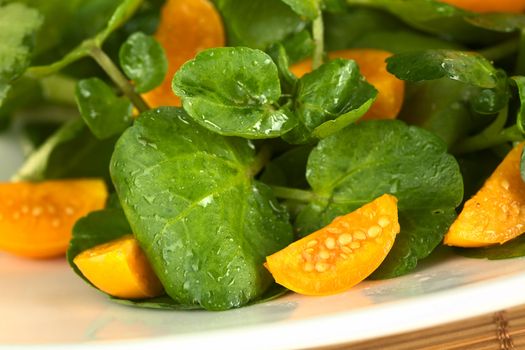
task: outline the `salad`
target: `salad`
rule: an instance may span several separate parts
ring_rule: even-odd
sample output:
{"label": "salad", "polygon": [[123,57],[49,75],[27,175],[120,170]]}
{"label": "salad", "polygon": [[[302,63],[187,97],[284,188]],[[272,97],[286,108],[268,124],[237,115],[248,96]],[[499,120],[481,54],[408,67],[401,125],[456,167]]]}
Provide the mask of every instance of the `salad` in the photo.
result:
{"label": "salad", "polygon": [[65,255],[75,273],[119,303],[148,308],[224,310],[269,300],[290,290],[309,295],[324,295],[344,291],[366,278],[386,280],[409,273],[443,243],[470,257],[496,259],[525,255],[525,167],[522,154],[525,137],[525,1],[405,0],[187,0],[58,1],[0,0],[0,124],[3,131],[13,126],[23,129],[27,159],[10,182],[0,183],[0,250],[34,259]]}

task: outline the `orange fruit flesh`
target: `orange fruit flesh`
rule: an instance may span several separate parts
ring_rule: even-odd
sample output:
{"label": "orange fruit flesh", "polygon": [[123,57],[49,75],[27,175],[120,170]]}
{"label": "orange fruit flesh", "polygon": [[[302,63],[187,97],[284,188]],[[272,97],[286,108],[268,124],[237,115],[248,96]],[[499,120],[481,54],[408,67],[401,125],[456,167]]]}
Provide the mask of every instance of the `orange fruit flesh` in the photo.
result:
{"label": "orange fruit flesh", "polygon": [[[378,95],[375,102],[362,119],[392,119],[396,118],[400,111],[403,103],[405,86],[403,81],[398,79],[387,71],[385,60],[393,54],[389,52],[373,49],[350,49],[331,52],[328,55],[330,59],[342,58],[355,60],[359,67],[361,73],[378,91]],[[295,64],[290,67],[291,72],[300,77],[312,71],[312,60],[309,59]]]}
{"label": "orange fruit flesh", "polygon": [[524,144],[522,143],[510,152],[487,180],[479,191],[470,199],[466,202],[460,214],[451,226],[444,239],[444,244],[452,246],[465,247],[480,247],[503,243],[516,237],[525,232],[525,185],[520,175],[520,161]]}
{"label": "orange fruit flesh", "polygon": [[158,28],[154,36],[164,49],[168,60],[168,71],[162,84],[156,88],[142,95],[150,107],[167,106],[181,106],[181,101],[172,91],[172,80],[175,73],[184,63],[193,58],[199,52],[208,48],[225,46],[225,35],[221,18],[217,11],[210,1],[206,0],[168,0],[162,9]]}
{"label": "orange fruit flesh", "polygon": [[0,183],[0,243],[0,249],[16,255],[34,258],[47,258],[65,254],[71,238],[72,228],[76,221],[90,212],[104,208],[108,194],[104,180],[94,179],[84,179],[82,180],[58,180],[35,183],[26,182],[6,183]]}
{"label": "orange fruit flesh", "polygon": [[163,294],[163,287],[153,271],[149,263],[135,238],[131,235],[127,235],[121,238],[89,249],[81,253],[74,258],[74,263],[88,280],[100,290],[110,295],[121,298],[130,299],[140,299],[158,296]]}
{"label": "orange fruit flesh", "polygon": [[350,213],[337,218],[325,227],[297,241],[280,251],[266,258],[266,266],[273,276],[276,282],[297,293],[308,295],[326,295],[338,293],[347,290],[363,280],[375,270],[385,258],[393,245],[396,236],[400,229],[398,221],[397,200],[394,196],[386,194]]}
{"label": "orange fruit flesh", "polygon": [[525,0],[496,0],[498,1],[490,0],[439,0],[442,2],[450,4],[460,8],[474,12],[482,13],[491,12],[502,12],[517,13],[521,13],[525,11]]}

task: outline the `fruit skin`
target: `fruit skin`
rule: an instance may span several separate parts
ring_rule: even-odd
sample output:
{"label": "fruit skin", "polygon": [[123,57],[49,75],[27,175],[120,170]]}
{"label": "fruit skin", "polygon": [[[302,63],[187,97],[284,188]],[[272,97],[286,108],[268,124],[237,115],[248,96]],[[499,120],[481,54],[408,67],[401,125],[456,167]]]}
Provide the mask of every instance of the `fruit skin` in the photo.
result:
{"label": "fruit skin", "polygon": [[502,12],[517,13],[521,13],[525,11],[525,0],[457,0],[439,0],[442,2],[450,4],[462,9],[480,13],[493,12]]}
{"label": "fruit skin", "polygon": [[373,272],[383,261],[394,244],[395,238],[400,229],[398,219],[397,200],[394,196],[386,194],[350,213],[335,219],[329,225],[293,243],[287,247],[268,257],[265,265],[278,283],[295,292],[307,295],[329,295],[345,291],[363,280]]}
{"label": "fruit skin", "polygon": [[[396,118],[400,111],[403,103],[405,87],[404,82],[388,72],[386,68],[386,59],[393,54],[387,51],[372,49],[348,49],[328,53],[329,59],[342,58],[355,60],[359,67],[361,73],[367,80],[371,84],[378,90],[378,95],[376,100],[370,109],[362,118],[363,120],[370,119],[392,119]],[[298,77],[310,72],[312,68],[312,60],[308,59],[290,66],[290,70]]]}
{"label": "fruit skin", "polygon": [[480,247],[503,243],[516,237],[525,232],[525,185],[520,175],[520,161],[524,143],[521,143],[510,152],[486,181],[480,190],[470,199],[466,202],[461,212],[450,228],[444,239],[444,244],[452,246],[465,247]]}
{"label": "fruit skin", "polygon": [[0,183],[0,246],[0,250],[21,256],[33,258],[49,258],[65,254],[72,234],[72,227],[78,219],[92,211],[102,209],[105,205],[108,194],[105,182],[101,179],[79,179],[75,180],[53,180],[36,183],[24,182]]}
{"label": "fruit skin", "polygon": [[149,298],[161,295],[164,293],[163,287],[151,267],[145,255],[133,235],[129,234],[117,239],[91,248],[77,255],[73,261],[85,277],[95,286],[102,291],[112,296],[127,299],[138,299]]}
{"label": "fruit skin", "polygon": [[172,79],[177,70],[187,61],[195,57],[197,53],[208,48],[225,46],[225,39],[224,28],[220,15],[210,1],[206,0],[168,0],[162,8],[159,25],[154,36],[164,49],[168,60],[168,71],[162,84],[156,88],[142,95],[147,104],[153,108],[161,106],[181,106],[181,100],[172,92]]}

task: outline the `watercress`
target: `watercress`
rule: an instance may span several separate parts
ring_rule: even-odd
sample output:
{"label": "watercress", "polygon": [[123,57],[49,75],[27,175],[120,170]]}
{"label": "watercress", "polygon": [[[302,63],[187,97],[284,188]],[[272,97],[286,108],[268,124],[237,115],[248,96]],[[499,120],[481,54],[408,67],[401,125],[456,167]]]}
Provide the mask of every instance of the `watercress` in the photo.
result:
{"label": "watercress", "polygon": [[302,234],[306,234],[326,225],[337,216],[350,212],[384,193],[390,193],[398,198],[399,213],[401,229],[393,248],[385,261],[373,275],[377,278],[384,278],[402,275],[414,269],[418,260],[428,256],[441,241],[445,232],[456,216],[455,209],[461,202],[463,197],[463,184],[458,165],[454,158],[446,152],[446,146],[438,137],[424,130],[396,121],[369,121],[353,125],[319,142],[310,155],[307,167],[307,178],[313,192],[310,204],[300,213],[295,224],[297,230]]}
{"label": "watercress", "polygon": [[30,64],[30,56],[34,40],[34,36],[42,23],[42,16],[35,10],[27,7],[19,3],[14,3],[3,6],[0,5],[0,21],[1,25],[0,36],[0,41],[2,44],[0,47],[0,107],[10,88],[10,83],[21,76]]}
{"label": "watercress", "polygon": [[242,136],[250,138],[266,138],[280,136],[294,127],[297,122],[288,106],[279,106],[278,101],[281,96],[281,91],[277,68],[269,55],[261,51],[247,48],[222,48],[206,50],[197,55],[195,59],[188,62],[176,73],[173,82],[174,93],[181,97],[184,108],[192,118],[205,127],[223,135],[229,135]]}
{"label": "watercress", "polygon": [[[146,308],[223,310],[266,300],[283,293],[283,288],[276,288],[262,263],[266,257],[290,243],[294,237],[307,234],[386,192],[398,197],[401,231],[389,256],[371,278],[388,278],[408,273],[439,244],[463,198],[463,185],[468,194],[475,192],[508,149],[510,142],[525,140],[524,106],[525,72],[525,16],[520,14],[477,14],[433,0],[217,0],[213,2],[222,17],[228,38],[227,47],[205,50],[181,67],[173,78],[173,91],[180,96],[184,108],[164,107],[151,110],[140,95],[156,87],[163,81],[170,58],[150,35],[154,32],[162,0],[72,1],[2,0],[0,22],[6,24],[0,36],[9,45],[0,46],[0,121],[14,120],[18,123],[43,111],[70,120],[43,141],[42,137],[55,128],[42,127],[26,161],[14,179],[35,181],[68,177],[104,177],[117,188],[106,210],[90,214],[76,223],[68,256],[70,263],[77,253],[133,231],[169,295],[146,300],[114,300],[120,303]],[[387,70],[406,82],[405,104],[398,118],[404,121],[358,121],[375,102],[377,90],[365,80],[354,60],[328,60],[328,51],[353,48],[375,48],[391,51]],[[503,246],[469,251],[469,255],[496,258],[522,255],[522,242],[518,239]],[[299,78],[291,73],[290,64],[311,58],[312,71]],[[46,120],[30,120],[40,125],[46,125]],[[525,158],[520,170],[525,180]]]}
{"label": "watercress", "polygon": [[162,108],[142,114],[131,128],[126,131],[117,143],[111,164],[111,174],[123,208],[134,232],[169,296],[182,305],[200,305],[206,309],[219,310],[241,306],[261,296],[273,281],[262,265],[265,257],[290,243],[292,236],[287,212],[280,206],[267,186],[253,179],[260,167],[251,142],[240,138],[226,138],[199,126],[179,108]]}
{"label": "watercress", "polygon": [[167,72],[168,66],[168,62],[162,47],[155,39],[140,32],[135,32],[124,42],[120,48],[119,55],[120,63],[126,75],[134,82],[136,91],[142,93],[151,90],[161,84]]}
{"label": "watercress", "polygon": [[97,78],[91,78],[78,81],[76,89],[76,99],[79,110],[85,122],[96,137],[100,139],[105,139],[121,133],[131,124],[132,114],[132,104],[128,99],[116,96],[115,92],[105,83],[101,80]]}

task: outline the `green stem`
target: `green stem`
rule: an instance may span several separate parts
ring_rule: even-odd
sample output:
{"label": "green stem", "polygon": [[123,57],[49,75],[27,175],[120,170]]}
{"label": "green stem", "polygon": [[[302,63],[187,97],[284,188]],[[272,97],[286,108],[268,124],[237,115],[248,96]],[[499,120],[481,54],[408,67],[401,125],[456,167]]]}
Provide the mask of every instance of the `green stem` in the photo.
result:
{"label": "green stem", "polygon": [[512,126],[507,128],[496,134],[488,135],[483,133],[469,138],[453,148],[452,153],[459,155],[473,152],[478,151],[489,148],[509,142],[521,141],[525,138],[519,129],[516,124]]}
{"label": "green stem", "polygon": [[270,186],[272,189],[275,196],[279,198],[286,199],[294,200],[302,202],[311,202],[316,199],[316,195],[311,191],[291,188],[279,186]]}
{"label": "green stem", "polygon": [[491,147],[508,141],[506,138],[509,131],[504,129],[508,116],[508,107],[501,110],[495,120],[480,133],[464,140],[453,148],[453,153],[458,154],[467,153]]}
{"label": "green stem", "polygon": [[258,174],[266,165],[271,159],[272,153],[272,149],[268,144],[264,144],[261,148],[259,152],[256,156],[254,162],[249,169],[248,174],[251,178],[252,177]]}
{"label": "green stem", "polygon": [[319,11],[319,15],[313,22],[313,26],[312,31],[314,43],[314,48],[312,68],[315,69],[322,65],[324,56],[324,28],[323,19],[321,11]]}
{"label": "green stem", "polygon": [[141,112],[149,110],[149,107],[139,94],[136,93],[134,87],[123,74],[120,70],[106,54],[100,48],[95,46],[91,50],[89,54],[104,70],[113,81],[121,90],[131,101],[136,108]]}
{"label": "green stem", "polygon": [[506,57],[513,54],[518,50],[519,46],[519,40],[514,38],[491,47],[489,47],[479,51],[480,54],[489,60],[498,60]]}
{"label": "green stem", "polygon": [[48,76],[54,74],[58,72],[67,66],[82,58],[89,56],[91,49],[95,46],[95,42],[92,40],[86,40],[66,55],[60,60],[48,65],[40,66],[34,66],[27,69],[25,75],[32,78],[40,78]]}

